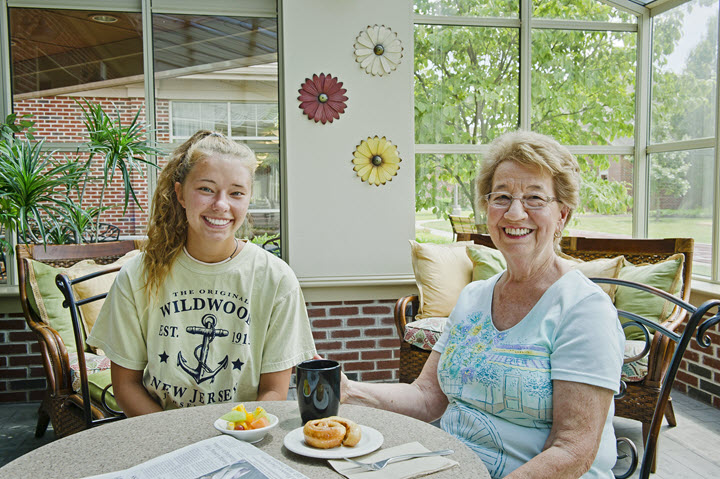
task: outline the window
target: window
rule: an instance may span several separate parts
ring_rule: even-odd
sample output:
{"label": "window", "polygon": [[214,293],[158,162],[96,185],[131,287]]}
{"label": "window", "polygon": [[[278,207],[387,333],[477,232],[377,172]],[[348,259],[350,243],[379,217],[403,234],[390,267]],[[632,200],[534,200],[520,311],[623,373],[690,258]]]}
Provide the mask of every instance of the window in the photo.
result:
{"label": "window", "polygon": [[[449,214],[481,215],[475,208],[474,177],[489,143],[503,133],[522,128],[549,134],[572,149],[581,164],[584,181],[583,204],[570,228],[573,233],[587,235],[604,234],[606,225],[614,224],[613,234],[632,234],[632,211],[637,27],[635,16],[596,1],[569,2],[559,0],[536,2],[522,0],[515,4],[515,14],[524,6],[539,16],[530,18],[530,43],[527,49],[522,43],[523,18],[509,18],[510,2],[462,2],[437,10],[418,0],[415,33],[416,208],[419,215],[433,214],[442,221]],[[443,15],[435,23],[432,15]]]}
{"label": "window", "polygon": [[[15,0],[2,21],[8,21],[2,30],[9,32],[10,58],[2,67],[10,80],[9,84],[0,83],[6,90],[0,98],[5,113],[30,114],[35,122],[35,138],[45,140],[45,151],[56,150],[55,157],[61,163],[67,158],[88,159],[84,144],[89,139],[80,110],[85,100],[101,105],[113,118],[118,114],[125,126],[136,115],[150,127],[146,132],[166,154],[200,127],[223,131],[236,140],[246,142],[255,152],[259,161],[251,212],[255,224],[244,232],[248,237],[279,234],[280,182],[279,160],[277,8],[274,0],[257,0],[247,7],[253,12],[245,18],[242,5],[222,14],[225,0],[209,0],[197,6],[198,14],[191,14],[192,7],[182,6],[183,14],[172,13],[174,2],[162,1],[147,2],[90,0],[76,3],[46,0],[43,8],[36,8],[40,3],[30,0]],[[131,182],[137,194],[139,206],[115,207],[101,213],[102,221],[120,226],[122,236],[143,235],[154,182],[155,169],[145,174],[132,173]],[[85,209],[97,205],[103,182],[89,184],[80,203]],[[14,283],[13,262],[0,257],[0,283]],[[147,62],[144,42],[152,30],[152,63]],[[108,188],[115,192],[123,189],[120,174]],[[122,197],[113,192],[109,203],[122,204]],[[150,6],[150,15],[143,16],[142,5]],[[13,105],[4,104],[1,98],[10,98]],[[0,230],[0,239],[7,239],[8,233]],[[157,163],[163,167],[165,158],[160,156]],[[102,173],[99,163],[95,173],[100,177]],[[152,25],[143,22],[143,18],[151,18]],[[210,15],[198,12],[218,12]]]}
{"label": "window", "polygon": [[[11,44],[13,111],[19,115],[31,115],[35,125],[37,138],[46,141],[45,152],[58,151],[53,156],[58,162],[73,156],[86,161],[89,156],[86,151],[78,150],[88,139],[88,131],[83,122],[82,108],[88,109],[85,100],[99,105],[114,119],[118,114],[127,126],[137,113],[142,122],[146,117],[143,78],[143,36],[140,12],[117,12],[101,10],[38,9],[34,8],[9,8],[9,18]],[[126,213],[121,206],[109,209],[102,214],[102,221],[118,226],[124,234],[140,234],[146,225],[149,200],[146,178],[139,174],[132,174],[132,183],[141,206],[130,202]],[[86,188],[73,194],[74,201],[85,210],[98,203],[102,194],[102,170],[101,163],[96,156],[93,165],[93,176],[99,180],[88,183]],[[121,175],[117,175],[108,188],[122,192],[123,186]],[[117,199],[103,203],[118,203]]]}
{"label": "window", "polygon": [[718,245],[713,245],[713,229],[720,227],[713,221],[713,206],[718,200],[718,192],[714,190],[715,166],[718,161],[715,149],[717,98],[718,1],[692,0],[676,8],[653,17],[652,77],[649,151],[650,197],[648,204],[648,236],[659,238],[677,236],[677,232],[695,239],[693,274],[712,280],[712,262],[718,263],[717,251]]}
{"label": "window", "polygon": [[174,147],[200,129],[215,130],[250,146],[256,154],[260,163],[256,173],[248,226],[241,233],[261,242],[280,233],[279,117],[278,112],[277,25],[276,18],[250,18],[235,16],[184,15],[163,13],[155,13],[153,17],[154,51],[157,90],[156,101],[158,116],[158,137]]}
{"label": "window", "polygon": [[220,132],[234,139],[243,141],[254,140],[278,140],[279,119],[277,103],[233,103],[180,102],[174,101],[171,105],[172,125],[171,140],[186,139],[199,129],[207,129]]}
{"label": "window", "polygon": [[[569,229],[572,234],[585,236],[694,237],[696,244],[694,276],[720,282],[720,246],[714,242],[720,236],[717,211],[720,198],[716,177],[720,160],[716,145],[718,30],[718,0],[697,0],[645,7],[632,2],[584,0],[524,0],[500,2],[452,2],[415,0],[415,94],[417,235],[424,241],[447,241],[447,214],[475,214],[472,180],[490,141],[504,132],[522,127],[550,135],[568,147],[578,159],[582,169],[581,205]],[[637,59],[651,58],[650,73]],[[530,12],[530,19],[522,18],[521,12]],[[638,38],[641,30],[653,34]],[[649,77],[647,84],[637,82]]]}

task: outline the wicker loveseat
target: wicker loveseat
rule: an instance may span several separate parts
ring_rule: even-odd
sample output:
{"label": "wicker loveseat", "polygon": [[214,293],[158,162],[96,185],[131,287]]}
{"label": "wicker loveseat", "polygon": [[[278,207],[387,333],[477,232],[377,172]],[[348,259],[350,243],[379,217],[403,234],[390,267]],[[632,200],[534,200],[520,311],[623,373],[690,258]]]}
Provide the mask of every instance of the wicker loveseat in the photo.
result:
{"label": "wicker loveseat", "polygon": [[[676,295],[685,301],[689,301],[694,240],[688,238],[646,239],[589,238],[568,236],[562,239],[561,247],[564,255],[588,262],[602,258],[616,258],[620,256],[633,265],[658,264],[672,258],[679,258],[682,265],[678,275],[682,282]],[[672,358],[674,343],[657,333],[645,358],[631,357],[626,347],[626,364],[623,371],[628,390],[624,396],[615,400],[615,415],[643,422],[643,435],[647,438],[652,418],[659,396],[663,376]],[[429,348],[434,341],[432,334],[427,334],[423,345],[406,341],[418,313],[423,308],[417,295],[401,297],[396,303],[394,315],[398,334],[401,340],[399,378],[401,382],[411,383],[419,374],[430,352]],[[671,331],[676,331],[686,317],[686,311],[681,308],[669,306],[667,315],[662,324]],[[471,241],[477,245],[495,248],[488,234],[458,234],[458,241]],[[630,366],[636,365],[639,358],[644,367],[642,377],[626,377]],[[671,400],[661,406],[665,412],[665,416],[671,426],[676,426]],[[638,353],[644,348],[640,347],[632,353]],[[428,318],[437,324],[438,318]],[[412,264],[416,266],[416,257]],[[435,335],[441,334],[436,330]]]}
{"label": "wicker loveseat", "polygon": [[[62,303],[65,299],[56,284],[57,273],[63,273],[73,278],[110,269],[115,273],[126,259],[137,252],[138,241],[120,241],[93,244],[53,245],[18,245],[16,250],[19,278],[20,299],[26,321],[29,327],[36,335],[43,363],[47,387],[46,394],[40,407],[36,435],[41,436],[51,421],[56,435],[62,437],[89,427],[83,413],[83,397],[81,391],[79,365],[85,363],[88,376],[91,382],[91,410],[93,419],[101,419],[115,415],[102,406],[100,399],[104,385],[109,384],[109,361],[100,352],[87,349],[81,337],[82,344],[76,344],[70,312]],[[104,274],[102,278],[84,282],[82,288],[73,292],[78,299],[87,299],[106,292],[114,279],[114,274]],[[83,323],[87,323],[100,308],[100,304],[79,307]],[[84,324],[85,334],[92,325]],[[112,400],[107,403],[116,406]]]}

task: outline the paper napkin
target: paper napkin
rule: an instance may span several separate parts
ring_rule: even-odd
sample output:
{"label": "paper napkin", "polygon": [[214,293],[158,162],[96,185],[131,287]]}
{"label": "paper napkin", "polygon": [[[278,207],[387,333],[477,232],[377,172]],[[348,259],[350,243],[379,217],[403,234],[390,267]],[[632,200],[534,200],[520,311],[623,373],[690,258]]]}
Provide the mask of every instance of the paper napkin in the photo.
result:
{"label": "paper napkin", "polygon": [[[330,465],[339,473],[350,479],[408,479],[422,476],[440,471],[458,465],[456,461],[448,458],[452,456],[431,456],[409,459],[390,464],[380,471],[369,471],[361,468],[345,460],[329,460]],[[360,462],[371,463],[394,456],[419,452],[428,452],[430,451],[418,442],[413,442],[390,448],[381,450],[365,455],[352,458]]]}

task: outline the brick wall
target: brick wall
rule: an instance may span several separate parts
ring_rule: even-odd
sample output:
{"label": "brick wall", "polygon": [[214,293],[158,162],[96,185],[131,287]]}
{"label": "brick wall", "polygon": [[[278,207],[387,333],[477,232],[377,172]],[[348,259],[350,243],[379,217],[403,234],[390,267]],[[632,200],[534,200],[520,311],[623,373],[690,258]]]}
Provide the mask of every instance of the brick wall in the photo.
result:
{"label": "brick wall", "polygon": [[349,301],[341,302],[309,303],[308,309],[317,350],[322,356],[341,362],[344,371],[357,373],[361,381],[390,381],[398,379],[399,354],[399,343],[393,317],[393,309],[394,301]]}
{"label": "brick wall", "polygon": [[[357,378],[364,381],[396,381],[398,377],[397,369],[399,364],[399,345],[393,319],[393,301],[352,301],[342,302],[308,303],[307,307],[318,352],[323,356],[341,362],[344,371],[357,374]],[[0,313],[0,402],[18,402],[41,401],[45,387],[44,372],[35,335],[29,330],[21,313]]]}
{"label": "brick wall", "polygon": [[686,351],[674,384],[674,388],[696,399],[720,409],[720,324],[708,330],[707,336],[711,339],[711,345],[707,348],[703,348],[693,340]]}
{"label": "brick wall", "polygon": [[34,334],[29,330],[21,313],[0,313],[0,402],[19,402],[38,401],[42,399],[45,388],[44,372],[37,342]]}

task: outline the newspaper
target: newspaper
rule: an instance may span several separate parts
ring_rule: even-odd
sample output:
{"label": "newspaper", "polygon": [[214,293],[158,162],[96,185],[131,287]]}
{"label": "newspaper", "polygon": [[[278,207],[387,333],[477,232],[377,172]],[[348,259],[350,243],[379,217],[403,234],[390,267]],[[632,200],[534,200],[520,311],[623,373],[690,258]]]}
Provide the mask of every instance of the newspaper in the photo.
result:
{"label": "newspaper", "polygon": [[252,445],[227,435],[221,435],[195,443],[125,470],[89,477],[85,479],[264,479],[308,479],[307,477]]}

